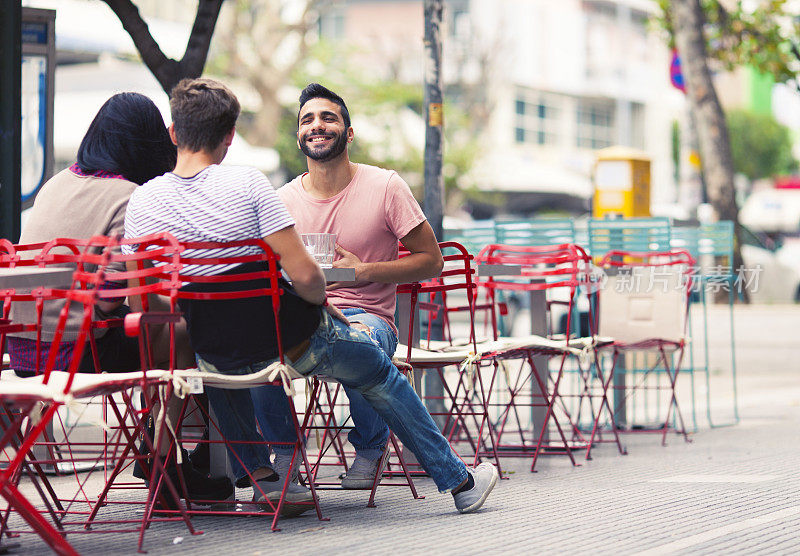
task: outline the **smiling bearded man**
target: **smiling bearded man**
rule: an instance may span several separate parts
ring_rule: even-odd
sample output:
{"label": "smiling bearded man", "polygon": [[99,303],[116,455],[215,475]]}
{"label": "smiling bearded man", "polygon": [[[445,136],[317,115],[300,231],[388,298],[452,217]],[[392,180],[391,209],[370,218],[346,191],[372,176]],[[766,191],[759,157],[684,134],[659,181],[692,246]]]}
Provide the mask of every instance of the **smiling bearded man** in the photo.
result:
{"label": "smiling bearded man", "polygon": [[[355,139],[349,113],[343,98],[321,85],[312,82],[301,93],[299,101],[297,144],[307,158],[308,170],[277,191],[295,221],[299,233],[331,233],[337,235],[336,257],[333,267],[355,267],[356,279],[354,283],[328,285],[329,301],[339,307],[353,325],[366,333],[389,357],[393,356],[398,340],[394,319],[397,284],[423,280],[439,275],[443,262],[435,235],[407,184],[396,172],[350,161],[348,145]],[[357,453],[355,459],[342,480],[342,487],[350,489],[371,488],[376,475],[380,479],[380,466],[389,435],[389,428],[361,395],[353,388],[346,387],[354,426],[347,437]],[[410,252],[409,256],[398,259],[398,241]],[[290,433],[287,424],[286,431],[272,431],[276,440]],[[274,407],[280,407],[280,393],[276,390]],[[276,415],[263,424],[267,427],[277,419]],[[276,460],[283,460],[278,448]]]}

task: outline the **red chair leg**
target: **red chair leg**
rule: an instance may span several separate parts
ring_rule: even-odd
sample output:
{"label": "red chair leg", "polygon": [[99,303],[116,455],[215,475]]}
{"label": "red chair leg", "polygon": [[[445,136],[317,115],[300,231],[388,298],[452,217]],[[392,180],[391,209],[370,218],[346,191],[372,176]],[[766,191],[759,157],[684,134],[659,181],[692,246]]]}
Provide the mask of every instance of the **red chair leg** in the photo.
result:
{"label": "red chair leg", "polygon": [[78,552],[68,543],[61,533],[54,528],[51,524],[46,521],[36,509],[12,484],[5,482],[0,487],[0,493],[20,515],[37,533],[44,542],[48,544],[54,552],[60,555],[71,556],[78,556]]}

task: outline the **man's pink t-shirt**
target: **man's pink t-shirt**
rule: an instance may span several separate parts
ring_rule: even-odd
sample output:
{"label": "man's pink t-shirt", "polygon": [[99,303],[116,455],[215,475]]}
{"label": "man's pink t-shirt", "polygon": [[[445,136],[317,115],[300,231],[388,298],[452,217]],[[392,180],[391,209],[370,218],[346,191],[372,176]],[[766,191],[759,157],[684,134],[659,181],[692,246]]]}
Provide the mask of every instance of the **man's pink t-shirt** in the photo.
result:
{"label": "man's pink t-shirt", "polygon": [[[405,181],[396,172],[358,163],[357,170],[352,180],[342,192],[328,199],[317,199],[308,194],[302,186],[302,174],[278,190],[278,194],[295,220],[297,233],[337,233],[337,244],[354,254],[364,262],[390,261],[398,258],[398,241],[426,219]],[[396,285],[372,282],[361,282],[328,291],[329,301],[341,308],[361,308],[384,319],[393,326],[396,298]]]}

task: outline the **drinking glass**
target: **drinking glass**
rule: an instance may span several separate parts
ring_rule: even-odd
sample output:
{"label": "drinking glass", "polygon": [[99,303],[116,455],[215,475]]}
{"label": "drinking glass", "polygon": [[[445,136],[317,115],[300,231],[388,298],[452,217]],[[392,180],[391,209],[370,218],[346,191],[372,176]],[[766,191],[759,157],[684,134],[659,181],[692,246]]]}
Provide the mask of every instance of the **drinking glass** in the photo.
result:
{"label": "drinking glass", "polygon": [[313,256],[317,263],[323,268],[332,268],[335,252],[335,246],[337,235],[328,233],[311,233],[301,235],[302,240],[309,254]]}

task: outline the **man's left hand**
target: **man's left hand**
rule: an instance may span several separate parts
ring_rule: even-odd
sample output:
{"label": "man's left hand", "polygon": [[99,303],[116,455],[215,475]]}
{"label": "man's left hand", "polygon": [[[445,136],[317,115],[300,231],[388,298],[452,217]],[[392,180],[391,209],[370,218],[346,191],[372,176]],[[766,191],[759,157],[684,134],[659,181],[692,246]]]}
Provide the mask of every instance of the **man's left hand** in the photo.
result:
{"label": "man's left hand", "polygon": [[333,267],[338,268],[354,268],[356,281],[358,281],[360,277],[360,272],[362,264],[363,264],[360,258],[353,253],[346,250],[338,244],[335,245],[336,254],[341,257],[333,262]]}

